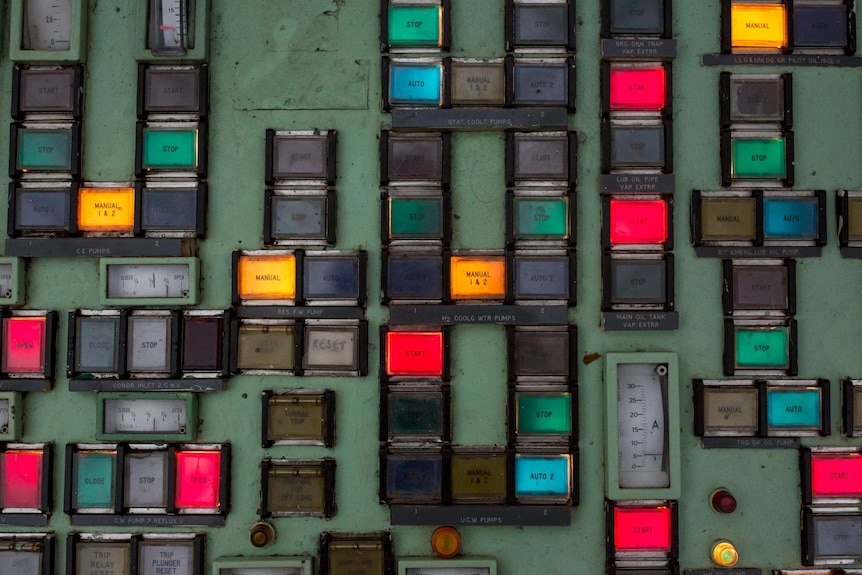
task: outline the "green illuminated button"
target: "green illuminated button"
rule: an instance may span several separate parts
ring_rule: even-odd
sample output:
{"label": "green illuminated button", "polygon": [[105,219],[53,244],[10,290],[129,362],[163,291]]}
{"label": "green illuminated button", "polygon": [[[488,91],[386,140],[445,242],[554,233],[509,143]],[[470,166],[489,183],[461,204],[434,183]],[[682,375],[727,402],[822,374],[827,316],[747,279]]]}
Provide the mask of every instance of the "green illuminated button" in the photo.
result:
{"label": "green illuminated button", "polygon": [[113,480],[114,476],[115,452],[82,452],[76,454],[74,459],[75,477],[74,507],[78,509],[85,508],[109,508],[113,506]]}
{"label": "green illuminated button", "polygon": [[784,138],[733,138],[731,142],[732,179],[780,179],[786,177],[786,143]]}
{"label": "green illuminated button", "polygon": [[821,390],[817,388],[793,388],[771,387],[767,389],[767,421],[769,427],[788,428],[798,428],[821,429]]}
{"label": "green illuminated button", "polygon": [[47,130],[24,128],[18,131],[18,148],[17,169],[25,171],[69,171],[72,166],[72,129],[61,129]]}
{"label": "green illuminated button", "polygon": [[735,331],[736,351],[736,368],[787,368],[789,364],[789,338],[788,329],[781,327],[772,328],[748,327],[737,327]]}
{"label": "green illuminated button", "polygon": [[517,415],[517,433],[522,434],[571,434],[571,401],[569,393],[552,394],[548,393],[539,394],[516,393]]}
{"label": "green illuminated button", "polygon": [[569,235],[569,204],[567,198],[514,198],[515,235],[516,239],[566,239]]}
{"label": "green illuminated button", "polygon": [[442,42],[442,6],[389,6],[388,41],[391,46],[440,46]]}
{"label": "green illuminated button", "polygon": [[442,198],[414,197],[390,197],[389,202],[390,225],[389,230],[391,239],[412,238],[430,238],[434,239],[441,238],[443,225],[442,219],[443,203]]}
{"label": "green illuminated button", "polygon": [[143,132],[143,169],[169,169],[173,170],[188,169],[193,170],[197,168],[198,160],[198,151],[197,147],[198,131],[194,129],[177,129],[145,128]]}

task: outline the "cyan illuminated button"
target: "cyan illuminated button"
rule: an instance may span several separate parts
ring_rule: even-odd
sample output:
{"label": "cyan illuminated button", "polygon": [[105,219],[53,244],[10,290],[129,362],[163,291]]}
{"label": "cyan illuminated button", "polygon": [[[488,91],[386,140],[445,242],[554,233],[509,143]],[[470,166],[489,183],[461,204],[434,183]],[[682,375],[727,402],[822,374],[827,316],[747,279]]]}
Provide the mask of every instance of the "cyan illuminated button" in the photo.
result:
{"label": "cyan illuminated button", "polygon": [[763,202],[764,226],[764,238],[768,240],[778,239],[793,240],[811,240],[816,239],[820,236],[819,223],[819,202],[816,197],[794,198],[772,198],[766,197]]}
{"label": "cyan illuminated button", "polygon": [[116,456],[116,452],[79,452],[74,454],[73,463],[74,477],[73,508],[77,509],[98,508],[111,508],[114,503],[114,483]]}
{"label": "cyan illuminated button", "polygon": [[735,364],[737,368],[746,369],[785,369],[789,367],[790,359],[790,353],[789,330],[784,327],[744,327],[736,326],[735,331]]}
{"label": "cyan illuminated button", "polygon": [[799,388],[777,387],[768,387],[767,392],[767,422],[769,428],[785,429],[789,428],[796,429],[820,429],[822,424],[821,417],[821,389],[816,387]]}
{"label": "cyan illuminated button", "polygon": [[147,170],[169,170],[173,171],[186,170],[197,170],[198,164],[198,130],[194,128],[185,128],[177,129],[144,127],[142,137],[143,154],[142,159],[142,169]]}
{"label": "cyan illuminated button", "polygon": [[388,42],[391,47],[437,47],[442,45],[442,28],[443,8],[438,5],[423,6],[407,5],[390,5],[388,15]]}
{"label": "cyan illuminated button", "polygon": [[781,137],[773,138],[731,138],[731,179],[784,179],[787,175],[786,139]]}
{"label": "cyan illuminated button", "polygon": [[70,171],[72,167],[73,131],[71,128],[51,129],[19,128],[17,132],[17,151],[16,166],[19,171]]}
{"label": "cyan illuminated button", "polygon": [[442,102],[442,81],[443,69],[441,63],[408,63],[403,61],[390,63],[390,73],[389,100],[390,104],[438,107]]}
{"label": "cyan illuminated button", "polygon": [[530,455],[518,454],[515,458],[515,489],[516,497],[568,497],[570,489],[571,455]]}

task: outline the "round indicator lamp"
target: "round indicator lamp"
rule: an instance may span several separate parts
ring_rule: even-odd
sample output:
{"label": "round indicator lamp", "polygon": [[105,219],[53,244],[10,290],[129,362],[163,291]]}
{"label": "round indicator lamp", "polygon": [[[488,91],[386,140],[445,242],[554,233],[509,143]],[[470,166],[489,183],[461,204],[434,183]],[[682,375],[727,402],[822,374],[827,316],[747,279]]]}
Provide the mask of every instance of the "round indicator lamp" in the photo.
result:
{"label": "round indicator lamp", "polygon": [[447,559],[454,557],[459,553],[461,545],[461,537],[458,531],[452,527],[440,527],[433,532],[431,539],[431,545],[433,550],[440,558]]}
{"label": "round indicator lamp", "polygon": [[734,512],[737,506],[737,502],[734,496],[727,489],[720,488],[713,492],[710,498],[710,504],[713,510],[719,513],[728,514]]}
{"label": "round indicator lamp", "polygon": [[249,535],[252,545],[259,548],[269,545],[275,538],[275,531],[272,525],[266,522],[258,522],[251,526]]}
{"label": "round indicator lamp", "polygon": [[732,567],[737,564],[739,557],[738,553],[734,545],[728,541],[718,541],[713,546],[711,555],[714,563],[722,567]]}

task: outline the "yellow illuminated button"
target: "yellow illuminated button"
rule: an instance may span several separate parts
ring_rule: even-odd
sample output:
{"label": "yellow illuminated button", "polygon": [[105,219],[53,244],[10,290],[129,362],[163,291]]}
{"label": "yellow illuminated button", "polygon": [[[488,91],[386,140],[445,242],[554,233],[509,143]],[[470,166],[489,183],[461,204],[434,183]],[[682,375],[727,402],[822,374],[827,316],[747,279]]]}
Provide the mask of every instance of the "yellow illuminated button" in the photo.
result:
{"label": "yellow illuminated button", "polygon": [[80,231],[90,231],[103,232],[107,231],[122,232],[131,232],[134,228],[134,217],[135,193],[134,188],[81,188],[78,197],[78,227]]}
{"label": "yellow illuminated button", "polygon": [[731,40],[732,48],[762,49],[779,49],[787,46],[786,8],[781,4],[735,4],[731,5]]}
{"label": "yellow illuminated button", "polygon": [[728,541],[719,541],[712,547],[712,560],[718,565],[724,567],[731,567],[737,564],[739,558],[738,553],[733,544]]}
{"label": "yellow illuminated button", "polygon": [[296,260],[294,255],[244,255],[239,258],[237,287],[239,298],[245,300],[271,300],[294,299],[296,294]]}
{"label": "yellow illuminated button", "polygon": [[451,260],[450,275],[450,292],[452,299],[459,300],[482,299],[503,299],[506,294],[506,266],[504,257],[488,256],[473,256],[469,257],[453,256]]}

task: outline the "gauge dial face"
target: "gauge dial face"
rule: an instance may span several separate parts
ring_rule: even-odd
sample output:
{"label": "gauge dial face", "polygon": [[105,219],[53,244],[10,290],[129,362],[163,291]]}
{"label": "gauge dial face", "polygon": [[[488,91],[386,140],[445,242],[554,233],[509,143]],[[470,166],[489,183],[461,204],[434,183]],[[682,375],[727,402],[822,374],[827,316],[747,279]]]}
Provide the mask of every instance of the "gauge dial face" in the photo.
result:
{"label": "gauge dial face", "polygon": [[24,0],[24,6],[22,39],[22,48],[26,50],[69,51],[71,44],[71,26],[72,0]]}
{"label": "gauge dial face", "polygon": [[9,399],[0,399],[0,431],[4,428],[8,429],[10,410]]}
{"label": "gauge dial face", "polygon": [[669,486],[669,475],[667,467],[667,448],[668,438],[666,426],[667,402],[667,366],[662,364],[632,364],[618,364],[617,371],[617,409],[619,448],[619,486],[623,488],[660,488]]}
{"label": "gauge dial face", "polygon": [[190,270],[188,265],[182,264],[116,264],[108,266],[108,280],[107,295],[111,298],[184,298],[188,297],[190,286]]}
{"label": "gauge dial face", "polygon": [[105,399],[104,414],[104,432],[110,434],[119,433],[134,434],[167,433],[184,434],[187,426],[187,412],[185,399],[157,399],[135,398],[133,399]]}
{"label": "gauge dial face", "polygon": [[150,0],[150,49],[156,53],[173,54],[184,54],[188,47],[188,34],[189,0]]}

